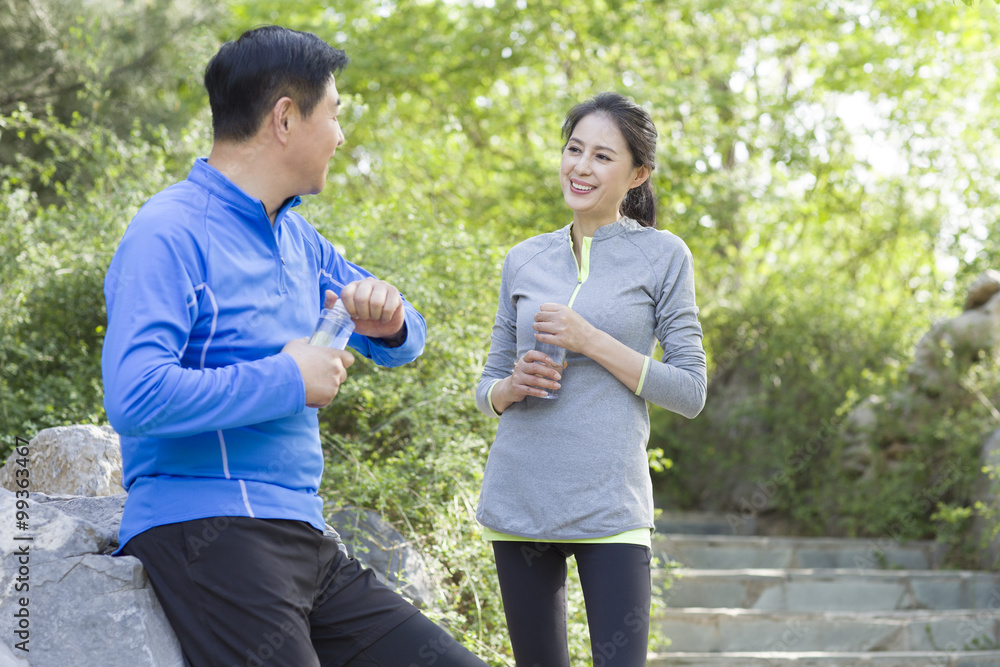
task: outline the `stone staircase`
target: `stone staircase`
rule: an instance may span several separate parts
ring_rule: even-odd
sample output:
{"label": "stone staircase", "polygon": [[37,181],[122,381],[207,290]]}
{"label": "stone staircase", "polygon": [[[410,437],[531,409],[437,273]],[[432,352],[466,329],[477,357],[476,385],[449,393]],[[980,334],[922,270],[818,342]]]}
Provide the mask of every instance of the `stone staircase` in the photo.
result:
{"label": "stone staircase", "polygon": [[666,608],[650,621],[673,641],[668,652],[650,656],[649,667],[776,667],[787,665],[798,667],[1000,667],[1000,573],[936,569],[942,553],[935,543],[898,543],[887,537],[880,540],[770,537],[735,535],[725,517],[681,515],[661,519],[654,541],[654,552],[663,560],[677,561],[683,567],[672,571],[670,588],[665,591]]}

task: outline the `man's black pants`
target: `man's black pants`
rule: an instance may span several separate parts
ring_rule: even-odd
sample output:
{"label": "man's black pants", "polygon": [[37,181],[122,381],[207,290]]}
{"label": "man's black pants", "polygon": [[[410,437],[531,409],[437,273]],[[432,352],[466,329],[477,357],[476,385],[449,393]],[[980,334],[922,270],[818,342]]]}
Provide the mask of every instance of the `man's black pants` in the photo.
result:
{"label": "man's black pants", "polygon": [[141,560],[166,615],[179,638],[188,667],[408,667],[433,663],[441,667],[485,667],[483,663],[360,564],[340,550],[338,540],[302,522],[241,517],[216,517],[154,527],[131,539],[122,551]]}

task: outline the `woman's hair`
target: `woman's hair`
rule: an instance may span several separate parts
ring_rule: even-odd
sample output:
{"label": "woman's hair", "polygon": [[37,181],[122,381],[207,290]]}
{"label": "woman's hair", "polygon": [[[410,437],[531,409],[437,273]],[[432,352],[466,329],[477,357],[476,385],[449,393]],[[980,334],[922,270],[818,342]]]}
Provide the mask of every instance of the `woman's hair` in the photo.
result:
{"label": "woman's hair", "polygon": [[[655,168],[655,158],[657,131],[649,114],[641,107],[622,95],[611,92],[605,92],[597,95],[592,99],[579,104],[570,110],[562,126],[562,134],[565,146],[579,122],[588,115],[595,113],[605,114],[613,121],[624,138],[632,157],[633,167],[647,166],[651,170]],[[643,184],[629,190],[621,206],[621,215],[634,219],[642,225],[656,228],[656,201],[649,176]]]}
{"label": "woman's hair", "polygon": [[308,117],[325,94],[332,75],[338,74],[350,61],[343,51],[333,48],[314,34],[296,31],[277,26],[264,26],[244,32],[237,40],[225,43],[207,65],[204,78],[212,112],[213,134],[216,140],[244,141],[253,137],[277,100],[285,96],[294,100],[302,114]]}

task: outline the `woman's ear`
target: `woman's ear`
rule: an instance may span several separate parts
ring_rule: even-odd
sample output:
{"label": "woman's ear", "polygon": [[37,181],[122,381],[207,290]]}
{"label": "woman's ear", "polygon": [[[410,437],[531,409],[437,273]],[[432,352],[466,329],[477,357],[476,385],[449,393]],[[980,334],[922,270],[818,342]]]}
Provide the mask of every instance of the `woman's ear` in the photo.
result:
{"label": "woman's ear", "polygon": [[652,169],[648,166],[644,165],[637,168],[632,183],[629,187],[630,190],[643,184],[650,177]]}

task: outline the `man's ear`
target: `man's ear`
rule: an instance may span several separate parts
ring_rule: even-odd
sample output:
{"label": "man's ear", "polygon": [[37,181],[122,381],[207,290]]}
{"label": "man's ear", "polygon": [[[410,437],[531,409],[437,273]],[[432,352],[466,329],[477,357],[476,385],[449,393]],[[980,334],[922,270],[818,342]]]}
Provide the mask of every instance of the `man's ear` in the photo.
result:
{"label": "man's ear", "polygon": [[644,165],[636,169],[637,170],[632,183],[628,189],[632,189],[641,185],[648,179],[652,171],[649,166]]}
{"label": "man's ear", "polygon": [[298,120],[298,108],[294,101],[288,97],[281,97],[275,103],[268,118],[270,130],[278,141],[283,145],[287,144],[289,134],[296,121]]}

